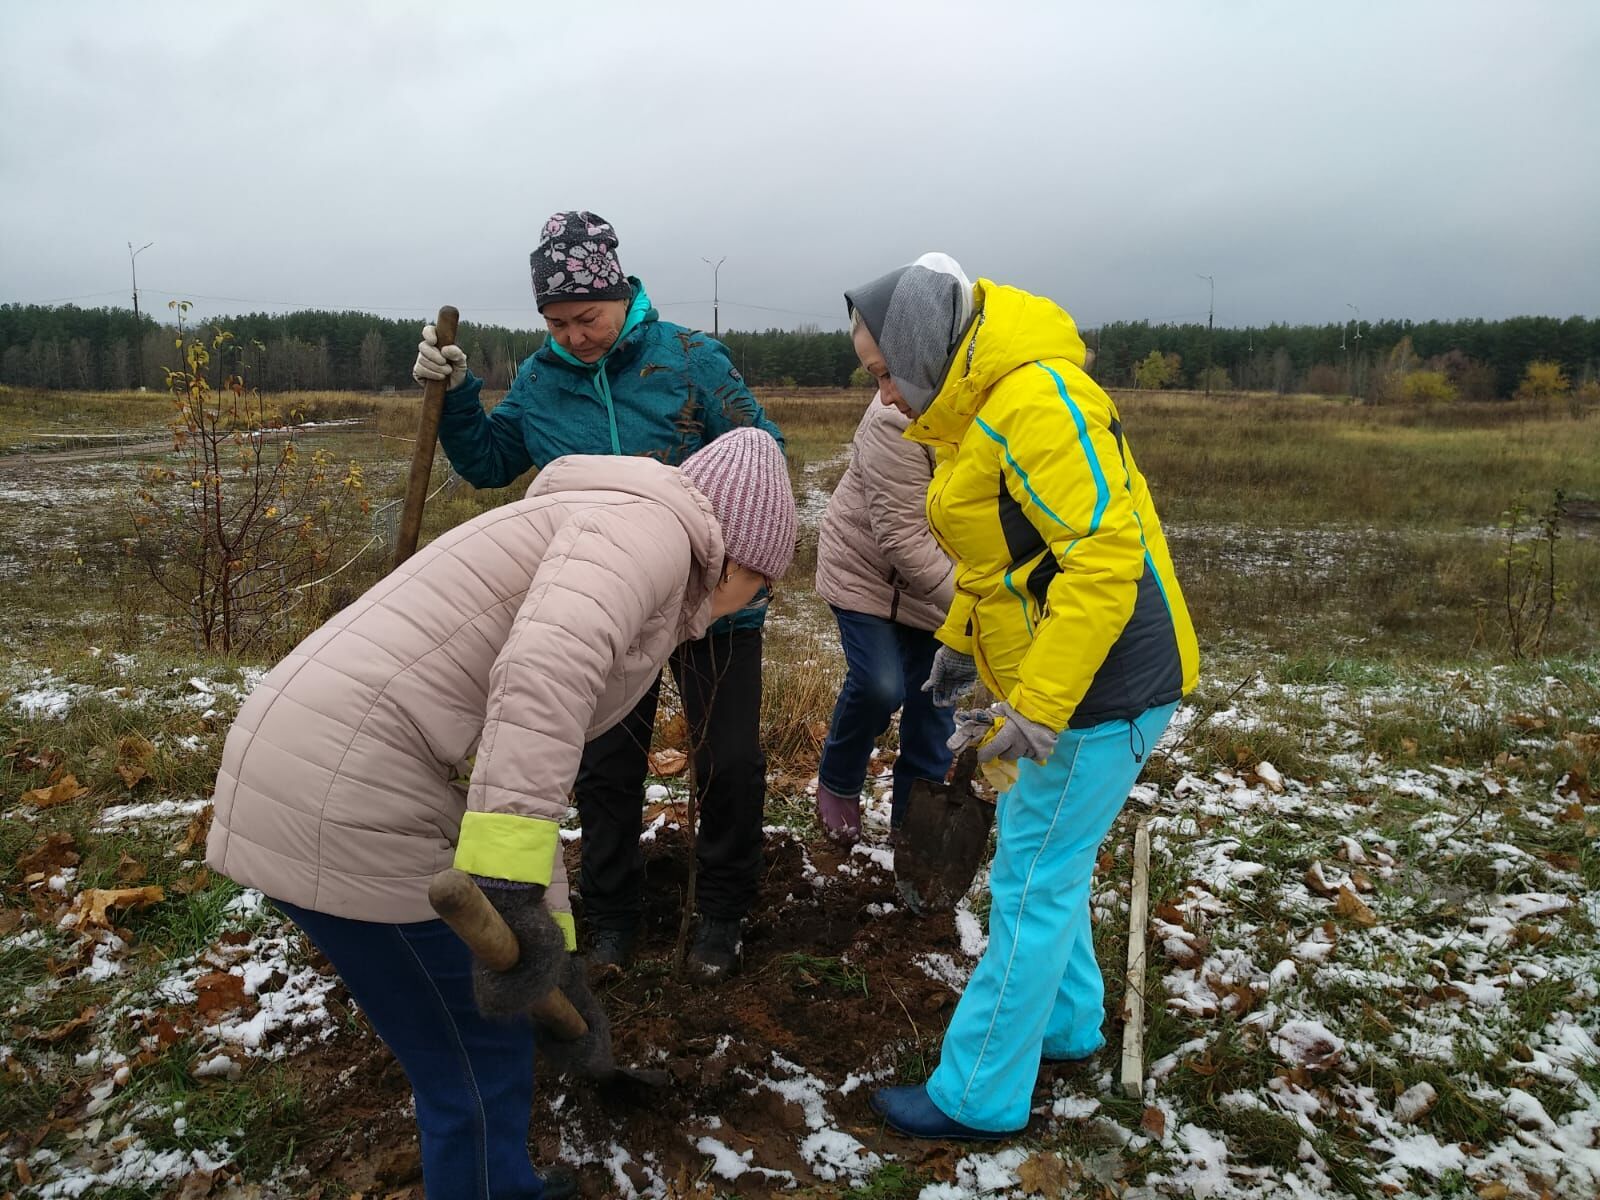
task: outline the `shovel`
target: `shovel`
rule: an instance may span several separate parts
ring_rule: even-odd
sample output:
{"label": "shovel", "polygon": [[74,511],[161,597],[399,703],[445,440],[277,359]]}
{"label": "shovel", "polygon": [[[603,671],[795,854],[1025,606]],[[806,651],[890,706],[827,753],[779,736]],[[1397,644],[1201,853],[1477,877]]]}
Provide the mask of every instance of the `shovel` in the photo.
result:
{"label": "shovel", "polygon": [[916,913],[951,910],[970,887],[985,854],[994,817],[994,806],[978,795],[971,785],[977,766],[977,747],[969,747],[958,756],[948,784],[922,779],[913,782],[908,799],[906,816],[895,854],[896,887],[903,901]]}
{"label": "shovel", "polygon": [[[429,885],[430,905],[488,968],[503,972],[516,964],[520,952],[516,936],[468,873],[452,868],[437,873]],[[590,1029],[561,988],[555,986],[546,995],[534,999],[529,1006],[530,1017],[551,1035],[564,1041],[573,1041],[586,1036]],[[601,1085],[627,1083],[654,1089],[666,1086],[671,1077],[664,1071],[611,1065],[591,1075]],[[605,1058],[611,1058],[608,1045]]]}
{"label": "shovel", "polygon": [[[419,538],[447,382],[443,380],[430,380],[424,388],[418,434],[409,471],[397,538],[394,566],[398,567],[415,552]],[[436,344],[441,348],[455,344],[458,328],[459,314],[455,306],[441,306],[435,325]]]}

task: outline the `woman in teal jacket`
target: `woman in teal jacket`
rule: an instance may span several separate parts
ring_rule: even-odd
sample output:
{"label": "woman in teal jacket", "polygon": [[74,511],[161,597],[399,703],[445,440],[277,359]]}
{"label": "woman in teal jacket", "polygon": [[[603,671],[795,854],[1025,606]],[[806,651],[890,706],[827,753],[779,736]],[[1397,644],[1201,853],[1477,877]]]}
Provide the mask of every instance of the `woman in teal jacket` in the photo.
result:
{"label": "woman in teal jacket", "polygon": [[[725,432],[750,425],[765,430],[782,444],[782,434],[746,386],[721,344],[703,333],[660,320],[640,280],[623,274],[615,252],[619,241],[611,225],[591,212],[569,211],[551,216],[530,259],[536,303],[550,331],[544,346],[523,362],[507,396],[488,414],[479,403],[482,381],[469,372],[460,347],[437,347],[431,326],[424,330],[415,377],[449,381],[438,436],[455,472],[477,487],[504,487],[526,471],[568,454],[643,455],[674,466]],[[700,821],[698,840],[700,917],[689,964],[702,979],[715,980],[737,968],[743,918],[754,900],[760,871],[766,764],[759,742],[763,608],[760,604],[717,622],[703,639],[682,645],[671,660],[693,742]],[[601,974],[618,972],[630,962],[640,921],[643,861],[640,843],[643,785],[660,684],[622,722],[587,745],[575,789],[583,833],[579,883],[591,963]]]}

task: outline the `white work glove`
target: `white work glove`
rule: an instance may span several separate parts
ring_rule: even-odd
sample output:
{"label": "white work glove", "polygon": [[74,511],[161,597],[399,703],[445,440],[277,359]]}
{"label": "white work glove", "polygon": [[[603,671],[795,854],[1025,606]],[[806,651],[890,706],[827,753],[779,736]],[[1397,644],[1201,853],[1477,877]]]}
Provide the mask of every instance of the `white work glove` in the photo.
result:
{"label": "white work glove", "polygon": [[423,327],[421,341],[418,346],[418,355],[413,370],[413,378],[419,383],[424,385],[430,381],[447,380],[446,391],[453,390],[465,383],[467,361],[465,353],[458,345],[438,347],[435,328],[431,323]]}
{"label": "white work glove", "polygon": [[972,689],[978,679],[978,671],[973,657],[941,644],[935,655],[927,681],[923,684],[921,690],[932,693],[932,700],[935,707],[948,708],[954,707],[962,696]]}
{"label": "white work glove", "polygon": [[947,748],[954,754],[958,756],[967,749],[981,742],[992,731],[996,718],[994,712],[989,708],[957,710],[954,731],[947,741]]}
{"label": "white work glove", "polygon": [[1054,751],[1059,734],[1048,727],[1022,716],[1007,703],[999,702],[990,710],[996,717],[1003,718],[1004,722],[990,741],[978,750],[979,763],[987,763],[997,759],[1004,761],[1032,759],[1040,763],[1046,762]]}

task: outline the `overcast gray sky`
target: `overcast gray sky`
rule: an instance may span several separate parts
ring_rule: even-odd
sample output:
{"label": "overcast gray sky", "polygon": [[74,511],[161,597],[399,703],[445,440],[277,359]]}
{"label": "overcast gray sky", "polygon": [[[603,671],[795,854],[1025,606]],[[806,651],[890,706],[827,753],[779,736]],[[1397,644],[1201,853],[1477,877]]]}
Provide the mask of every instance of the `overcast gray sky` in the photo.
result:
{"label": "overcast gray sky", "polygon": [[1052,295],[1087,326],[1114,319],[1204,320],[1212,274],[1219,325],[1339,321],[1357,304],[1364,318],[1600,314],[1600,3],[1572,2],[1056,3],[997,0],[902,3],[401,3],[397,2],[51,3],[0,0],[0,301],[127,304],[131,239],[144,306],[161,316],[174,296],[194,298],[204,313],[320,306],[419,316],[453,301],[470,320],[535,326],[527,259],[543,219],[558,208],[591,208],[618,226],[624,268],[641,276],[668,318],[709,327],[713,272],[701,257],[721,258],[722,327],[842,323],[841,290],[932,248],[954,253],[970,272]]}

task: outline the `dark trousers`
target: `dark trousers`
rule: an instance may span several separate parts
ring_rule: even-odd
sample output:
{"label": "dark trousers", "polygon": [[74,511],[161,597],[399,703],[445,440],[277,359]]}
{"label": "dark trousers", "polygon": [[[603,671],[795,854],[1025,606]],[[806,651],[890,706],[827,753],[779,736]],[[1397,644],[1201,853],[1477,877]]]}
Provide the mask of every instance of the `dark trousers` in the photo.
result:
{"label": "dark trousers", "polygon": [[539,1200],[544,1190],[528,1156],[528,1135],[534,1092],[534,1035],[531,1026],[489,1022],[478,1013],[471,989],[471,955],[465,944],[440,920],[395,925],[361,921],[314,912],[277,900],[272,902],[300,927],[331,963],[374,1029],[404,1067],[414,1093],[427,1200]]}
{"label": "dark trousers", "polygon": [[946,744],[953,731],[953,710],[934,707],[930,693],[921,691],[939,644],[932,633],[870,615],[834,608],[847,668],[817,771],[821,785],[837,796],[848,798],[860,795],[874,742],[888,727],[893,713],[900,709],[899,752],[893,772],[892,825],[900,825],[913,781],[918,778],[943,781],[953,758]]}
{"label": "dark trousers", "polygon": [[[754,629],[717,633],[679,647],[670,663],[680,694],[691,741],[699,817],[697,902],[703,916],[742,919],[754,902],[762,863],[762,825],[765,797],[766,760],[760,745],[762,630]],[[643,879],[642,791],[659,695],[659,681],[621,722],[586,745],[574,791],[582,825],[580,892],[586,924],[596,927],[633,929],[640,917]]]}

